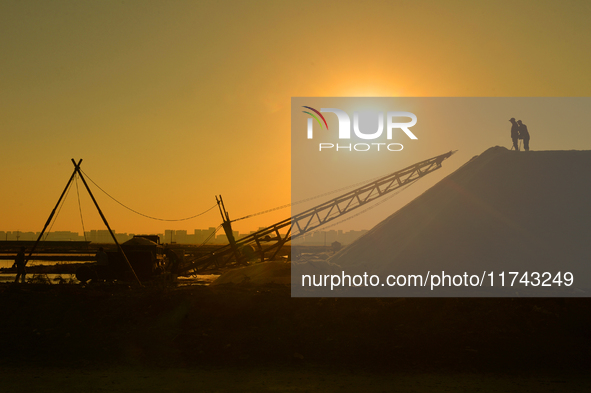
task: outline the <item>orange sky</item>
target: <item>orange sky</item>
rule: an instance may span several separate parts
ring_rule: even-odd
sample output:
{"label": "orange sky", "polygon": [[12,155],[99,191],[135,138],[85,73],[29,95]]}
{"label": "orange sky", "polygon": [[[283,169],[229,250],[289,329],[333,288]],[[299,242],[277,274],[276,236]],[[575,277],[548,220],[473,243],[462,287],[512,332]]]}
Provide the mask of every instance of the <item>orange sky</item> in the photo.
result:
{"label": "orange sky", "polygon": [[[180,218],[198,213],[215,204],[214,194],[222,194],[232,219],[290,202],[290,98],[296,96],[586,96],[591,92],[590,5],[584,2],[499,1],[489,3],[465,1],[283,2],[111,1],[59,2],[7,1],[0,3],[0,113],[2,189],[0,196],[0,230],[40,231],[72,171],[71,158],[84,158],[82,169],[102,187],[125,204],[145,214],[166,218]],[[97,190],[96,195],[113,229],[122,232],[160,232],[166,229],[206,228],[221,223],[216,210],[197,219],[173,224],[149,220],[124,210]],[[52,230],[82,231],[74,187]],[[286,218],[288,211],[284,210],[235,223],[235,230],[246,231]],[[85,193],[80,193],[86,230],[104,228]],[[591,149],[587,130],[573,130],[573,149]]]}

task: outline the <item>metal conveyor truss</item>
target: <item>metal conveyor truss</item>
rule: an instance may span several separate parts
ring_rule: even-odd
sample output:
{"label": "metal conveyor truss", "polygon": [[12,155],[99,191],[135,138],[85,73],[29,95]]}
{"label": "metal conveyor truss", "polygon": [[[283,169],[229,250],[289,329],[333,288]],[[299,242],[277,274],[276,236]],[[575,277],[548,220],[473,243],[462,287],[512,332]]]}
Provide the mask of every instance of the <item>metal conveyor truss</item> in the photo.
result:
{"label": "metal conveyor truss", "polygon": [[[218,201],[224,221],[222,225],[228,237],[229,244],[220,248],[213,253],[193,260],[186,261],[180,273],[187,274],[204,269],[213,264],[222,267],[231,263],[244,264],[255,257],[262,261],[274,259],[282,247],[292,239],[299,237],[376,200],[392,192],[412,183],[422,177],[440,168],[443,161],[451,156],[455,152],[451,151],[446,153],[417,163],[385,176],[319,205],[237,240],[232,236],[231,222],[223,204],[221,197]],[[279,232],[285,228],[289,228],[284,235]]]}

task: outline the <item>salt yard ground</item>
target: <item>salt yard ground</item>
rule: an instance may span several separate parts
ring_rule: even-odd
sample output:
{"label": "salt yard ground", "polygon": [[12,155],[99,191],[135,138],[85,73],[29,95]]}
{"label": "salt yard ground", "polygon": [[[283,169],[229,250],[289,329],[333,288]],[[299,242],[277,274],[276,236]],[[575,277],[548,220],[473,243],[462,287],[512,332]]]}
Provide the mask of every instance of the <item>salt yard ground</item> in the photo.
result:
{"label": "salt yard ground", "polygon": [[589,358],[591,354],[591,302],[587,299],[518,299],[290,298],[290,287],[282,285],[253,286],[249,285],[190,286],[177,288],[130,288],[126,286],[35,285],[1,284],[0,289],[2,351],[0,355],[0,390],[4,392],[135,391],[323,391],[418,391],[589,391],[591,384]]}

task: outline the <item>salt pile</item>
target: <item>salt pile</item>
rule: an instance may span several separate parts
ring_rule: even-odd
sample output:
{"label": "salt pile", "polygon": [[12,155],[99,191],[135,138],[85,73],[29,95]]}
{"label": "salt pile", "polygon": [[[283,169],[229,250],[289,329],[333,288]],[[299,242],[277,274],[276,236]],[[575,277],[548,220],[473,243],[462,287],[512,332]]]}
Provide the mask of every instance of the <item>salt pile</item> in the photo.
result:
{"label": "salt pile", "polygon": [[338,264],[348,273],[365,272],[383,276],[393,274],[424,274],[428,271],[444,271],[452,273],[495,271],[572,271],[578,288],[591,289],[591,151],[546,151],[514,152],[502,147],[493,147],[476,157],[407,205],[387,218],[362,237],[332,257],[329,262]]}

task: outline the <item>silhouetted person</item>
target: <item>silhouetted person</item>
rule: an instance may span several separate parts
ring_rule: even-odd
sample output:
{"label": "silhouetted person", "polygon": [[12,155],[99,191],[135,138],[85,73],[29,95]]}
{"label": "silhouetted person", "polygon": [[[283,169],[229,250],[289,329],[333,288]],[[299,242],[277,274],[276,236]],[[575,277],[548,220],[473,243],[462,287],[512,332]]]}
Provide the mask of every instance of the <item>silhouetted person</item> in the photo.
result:
{"label": "silhouetted person", "polygon": [[175,278],[178,274],[181,262],[180,259],[176,253],[170,249],[166,249],[165,251],[165,255],[167,256],[169,261],[167,267],[168,269]]}
{"label": "silhouetted person", "polygon": [[529,144],[530,136],[526,125],[521,122],[523,121],[519,120],[517,121],[519,128],[519,139],[522,139],[524,144],[524,149],[525,151],[529,151]]}
{"label": "silhouetted person", "polygon": [[14,283],[18,283],[19,278],[21,278],[21,283],[25,283],[26,270],[25,267],[25,247],[21,247],[20,251],[17,253],[13,267],[16,266],[17,268],[17,273]]}
{"label": "silhouetted person", "polygon": [[108,274],[109,262],[107,253],[104,251],[103,247],[100,247],[95,256],[96,260],[96,270],[98,274],[99,278],[103,279],[107,277]]}
{"label": "silhouetted person", "polygon": [[102,247],[100,247],[95,256],[97,264],[97,265],[102,266],[107,266],[108,264],[108,256],[104,250],[104,248]]}
{"label": "silhouetted person", "polygon": [[519,143],[518,145],[519,137],[519,126],[515,120],[515,118],[511,118],[509,121],[512,123],[511,132],[511,138],[513,142],[513,148],[517,151],[519,151]]}

